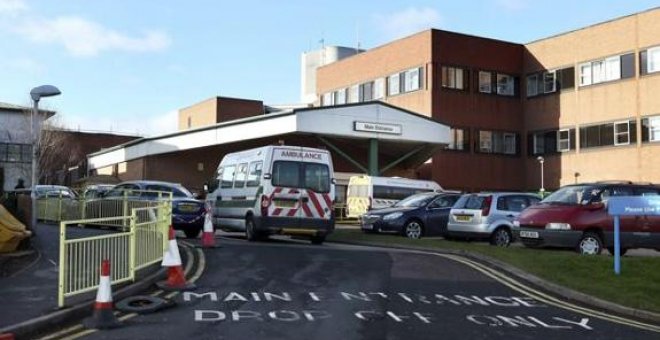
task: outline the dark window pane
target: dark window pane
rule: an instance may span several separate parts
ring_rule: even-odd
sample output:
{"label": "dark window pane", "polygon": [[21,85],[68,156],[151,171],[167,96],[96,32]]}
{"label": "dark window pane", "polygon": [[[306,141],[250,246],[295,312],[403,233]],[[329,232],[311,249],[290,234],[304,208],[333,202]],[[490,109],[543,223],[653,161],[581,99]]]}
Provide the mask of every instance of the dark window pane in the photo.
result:
{"label": "dark window pane", "polygon": [[647,118],[645,118],[641,120],[642,129],[641,133],[642,137],[642,142],[648,142],[649,140],[649,119]]}
{"label": "dark window pane", "polygon": [[647,56],[647,52],[646,50],[640,52],[640,73],[641,75],[645,75],[648,73]]}
{"label": "dark window pane", "polygon": [[274,186],[293,187],[300,187],[300,163],[296,162],[284,161],[276,161],[273,166],[272,183]]}
{"label": "dark window pane", "polygon": [[543,153],[553,153],[557,151],[557,135],[556,131],[548,131],[544,133],[544,138],[545,152]]}
{"label": "dark window pane", "polygon": [[581,147],[587,147],[585,148],[601,146],[600,145],[600,130],[599,126],[592,126],[584,128],[585,132],[585,136],[584,137],[585,141],[585,145],[581,145]]}
{"label": "dark window pane", "polygon": [[636,143],[637,139],[636,140],[637,135],[636,130],[636,121],[634,120],[630,120],[629,124],[629,128],[630,132],[629,133],[630,143],[632,144]]}
{"label": "dark window pane", "polygon": [[635,76],[634,57],[634,53],[629,53],[631,54],[622,55],[621,58],[621,79],[631,78]]}
{"label": "dark window pane", "polygon": [[600,125],[600,146],[605,146],[614,145],[614,124],[602,124],[604,125]]}
{"label": "dark window pane", "polygon": [[563,89],[573,88],[574,87],[575,69],[574,67],[568,67],[570,68],[565,68],[560,70],[559,72],[559,76],[560,88]]}
{"label": "dark window pane", "polygon": [[575,150],[576,148],[576,130],[574,129],[570,129],[570,133],[569,131],[570,137],[570,148],[571,150]]}
{"label": "dark window pane", "polygon": [[330,191],[330,180],[329,169],[327,165],[323,164],[308,163],[304,163],[305,183],[304,187],[318,193],[326,193]]}
{"label": "dark window pane", "polygon": [[7,161],[7,144],[0,144],[0,162],[4,162]]}

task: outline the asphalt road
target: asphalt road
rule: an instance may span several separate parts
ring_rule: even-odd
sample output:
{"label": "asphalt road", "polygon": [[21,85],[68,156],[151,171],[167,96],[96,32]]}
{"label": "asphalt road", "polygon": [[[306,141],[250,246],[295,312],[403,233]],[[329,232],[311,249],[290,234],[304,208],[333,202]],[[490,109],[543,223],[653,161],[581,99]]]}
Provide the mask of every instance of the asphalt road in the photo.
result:
{"label": "asphalt road", "polygon": [[438,339],[601,339],[659,339],[660,333],[598,317],[588,309],[582,313],[558,307],[544,299],[534,299],[486,271],[442,256],[370,249],[329,244],[314,246],[306,242],[276,240],[262,243],[248,243],[244,239],[220,239],[221,248],[205,250],[206,269],[197,282],[196,292],[179,294],[174,299],[179,303],[176,307],[153,314],[138,316],[125,320],[122,328],[88,334],[85,339]]}

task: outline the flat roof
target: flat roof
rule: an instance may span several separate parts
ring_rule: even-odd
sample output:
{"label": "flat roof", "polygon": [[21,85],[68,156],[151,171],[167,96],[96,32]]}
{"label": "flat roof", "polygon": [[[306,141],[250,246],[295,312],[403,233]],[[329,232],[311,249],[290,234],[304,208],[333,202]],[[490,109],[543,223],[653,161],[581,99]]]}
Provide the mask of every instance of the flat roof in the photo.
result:
{"label": "flat roof", "polygon": [[205,147],[232,143],[294,133],[336,137],[354,139],[374,139],[405,143],[419,143],[433,145],[444,145],[450,143],[450,128],[428,117],[381,102],[370,102],[324,107],[294,109],[282,112],[267,114],[220,123],[204,127],[157,136],[139,139],[93,153],[88,155],[88,165],[90,169],[96,169],[144,157]]}

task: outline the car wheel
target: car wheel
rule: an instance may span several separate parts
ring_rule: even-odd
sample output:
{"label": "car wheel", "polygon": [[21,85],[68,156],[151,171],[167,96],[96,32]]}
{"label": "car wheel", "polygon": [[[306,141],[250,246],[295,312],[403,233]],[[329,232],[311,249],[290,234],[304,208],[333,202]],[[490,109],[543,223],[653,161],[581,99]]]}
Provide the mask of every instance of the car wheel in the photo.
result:
{"label": "car wheel", "polygon": [[578,253],[585,255],[597,255],[601,253],[602,249],[602,241],[599,235],[593,232],[585,232],[582,236],[578,244],[576,249]]}
{"label": "car wheel", "polygon": [[314,236],[312,237],[311,238],[311,243],[315,245],[321,245],[325,240],[325,236]]}
{"label": "car wheel", "polygon": [[191,238],[196,238],[198,237],[200,233],[202,228],[198,228],[200,227],[196,228],[186,229],[184,231],[186,238],[193,239]]}
{"label": "car wheel", "polygon": [[423,233],[423,228],[420,222],[416,220],[410,220],[412,221],[407,222],[404,228],[404,236],[411,239],[418,239],[422,237]]}
{"label": "car wheel", "polygon": [[512,240],[512,236],[510,231],[508,229],[504,227],[500,227],[495,230],[491,236],[490,241],[491,245],[493,245],[503,247],[507,247],[511,244]]}
{"label": "car wheel", "polygon": [[246,232],[246,238],[247,240],[252,242],[260,240],[259,239],[259,235],[257,231],[256,232],[256,227],[252,218],[247,218],[245,224],[246,222],[245,234]]}
{"label": "car wheel", "polygon": [[[620,248],[620,256],[624,256],[628,250],[628,248]],[[614,255],[614,247],[609,247],[607,248],[609,252],[613,257]]]}

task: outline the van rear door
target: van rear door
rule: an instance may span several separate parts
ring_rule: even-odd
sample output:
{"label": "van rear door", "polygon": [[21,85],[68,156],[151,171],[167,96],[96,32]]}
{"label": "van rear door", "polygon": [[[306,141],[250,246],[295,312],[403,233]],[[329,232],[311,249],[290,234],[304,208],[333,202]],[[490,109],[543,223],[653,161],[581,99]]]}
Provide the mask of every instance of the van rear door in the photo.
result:
{"label": "van rear door", "polygon": [[301,164],[302,157],[300,156],[302,148],[298,147],[288,147],[286,148],[273,148],[272,167],[272,177],[271,181],[272,185],[271,202],[268,209],[268,216],[279,220],[276,224],[282,227],[292,227],[297,228],[300,226],[301,194],[300,181],[303,174]]}

